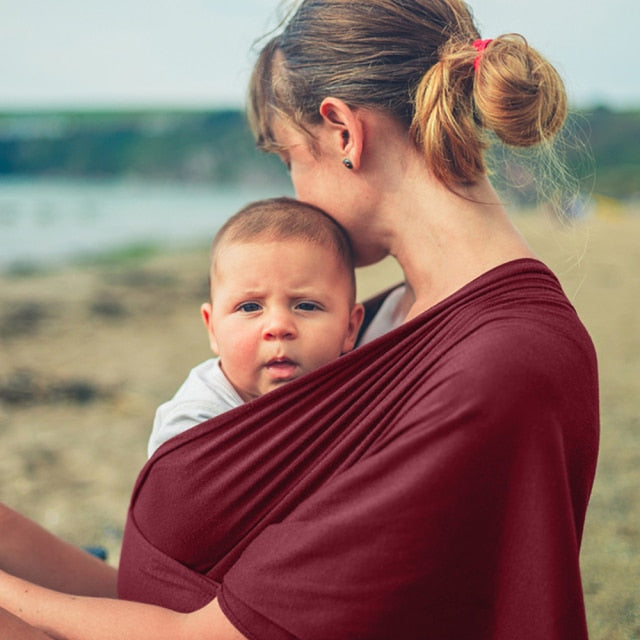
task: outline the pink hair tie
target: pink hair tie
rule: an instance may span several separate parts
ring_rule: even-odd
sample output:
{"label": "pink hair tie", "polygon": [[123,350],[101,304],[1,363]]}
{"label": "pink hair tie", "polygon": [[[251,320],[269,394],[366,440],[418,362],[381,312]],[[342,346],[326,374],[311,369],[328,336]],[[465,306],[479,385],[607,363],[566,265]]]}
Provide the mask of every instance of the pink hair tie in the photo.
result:
{"label": "pink hair tie", "polygon": [[474,60],[474,71],[477,72],[479,67],[480,61],[482,57],[482,54],[487,47],[492,41],[492,39],[486,39],[482,40],[478,39],[473,42],[473,46],[478,52],[478,54]]}

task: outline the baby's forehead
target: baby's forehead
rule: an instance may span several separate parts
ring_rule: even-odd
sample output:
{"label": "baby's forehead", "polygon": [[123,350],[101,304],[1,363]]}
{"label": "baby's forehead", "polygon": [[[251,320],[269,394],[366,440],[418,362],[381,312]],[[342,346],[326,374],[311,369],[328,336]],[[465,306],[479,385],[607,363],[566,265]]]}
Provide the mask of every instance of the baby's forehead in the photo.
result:
{"label": "baby's forehead", "polygon": [[[251,269],[255,266],[255,275],[265,275],[274,263],[287,264],[288,259],[294,259],[290,251],[304,252],[307,259],[311,256],[317,275],[329,277],[335,280],[345,278],[350,281],[351,285],[355,290],[355,274],[351,263],[345,257],[336,245],[328,241],[322,241],[295,235],[280,237],[262,234],[258,236],[235,238],[223,238],[215,247],[211,257],[209,280],[211,285],[221,277],[236,273],[241,264],[243,272],[247,273],[245,265],[249,264]],[[264,252],[259,249],[272,246],[273,250]]]}
{"label": "baby's forehead", "polygon": [[271,233],[262,233],[256,236],[246,237],[223,237],[217,244],[213,253],[211,262],[212,270],[222,260],[229,258],[233,259],[233,254],[237,255],[235,251],[228,251],[232,249],[241,249],[245,246],[249,253],[252,246],[276,245],[281,250],[288,248],[299,248],[305,251],[321,253],[332,253],[340,260],[340,250],[330,242],[296,235],[284,236],[277,236]]}

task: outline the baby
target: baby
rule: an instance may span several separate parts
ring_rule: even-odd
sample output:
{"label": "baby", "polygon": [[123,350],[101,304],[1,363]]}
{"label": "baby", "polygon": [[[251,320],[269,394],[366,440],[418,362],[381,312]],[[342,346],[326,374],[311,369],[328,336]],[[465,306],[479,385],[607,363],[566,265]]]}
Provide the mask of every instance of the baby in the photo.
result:
{"label": "baby", "polygon": [[201,315],[208,333],[211,348],[217,356],[195,367],[172,399],[158,408],[148,446],[149,457],[168,439],[212,417],[268,392],[321,366],[354,348],[365,310],[356,301],[354,266],[349,240],[342,229],[320,209],[290,198],[280,197],[251,203],[231,217],[218,232],[212,244],[210,271],[210,301],[201,306]]}

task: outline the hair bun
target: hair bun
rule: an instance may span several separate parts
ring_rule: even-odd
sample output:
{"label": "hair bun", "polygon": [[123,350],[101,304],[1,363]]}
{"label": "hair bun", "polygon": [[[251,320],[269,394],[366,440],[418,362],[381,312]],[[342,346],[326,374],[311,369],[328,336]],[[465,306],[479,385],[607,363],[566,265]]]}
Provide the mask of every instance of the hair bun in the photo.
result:
{"label": "hair bun", "polygon": [[561,129],[567,114],[567,100],[564,85],[557,71],[547,60],[528,44],[525,38],[518,34],[507,34],[494,39],[482,54],[481,63],[477,65],[473,91],[476,113],[484,127],[494,132],[505,144],[521,147],[532,146],[552,137]]}

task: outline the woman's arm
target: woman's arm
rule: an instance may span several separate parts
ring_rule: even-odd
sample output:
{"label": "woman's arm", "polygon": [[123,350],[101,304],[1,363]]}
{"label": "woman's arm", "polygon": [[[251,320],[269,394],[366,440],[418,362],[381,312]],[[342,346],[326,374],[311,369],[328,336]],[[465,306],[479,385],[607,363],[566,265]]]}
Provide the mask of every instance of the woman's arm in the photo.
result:
{"label": "woman's arm", "polygon": [[[48,636],[36,634],[40,631],[55,639],[66,640],[162,640],[247,640],[229,621],[220,609],[216,599],[196,612],[185,614],[155,606],[121,600],[70,595],[44,588],[0,571],[0,606],[7,610],[0,609],[0,638],[9,637],[22,640],[38,640]],[[17,629],[24,635],[7,635],[6,631]],[[23,629],[12,616],[17,616],[25,622]]]}
{"label": "woman's arm", "polygon": [[51,636],[49,636],[43,632],[29,625],[19,618],[14,616],[4,609],[0,608],[0,636],[3,638],[9,638],[12,640],[51,640]]}
{"label": "woman's arm", "polygon": [[11,640],[51,640],[51,636],[33,627],[4,609],[0,608],[0,635],[4,638],[11,638]]}
{"label": "woman's arm", "polygon": [[37,524],[6,506],[0,502],[0,569],[45,587],[79,595],[115,597],[117,592],[117,570],[80,549],[61,540]]}

